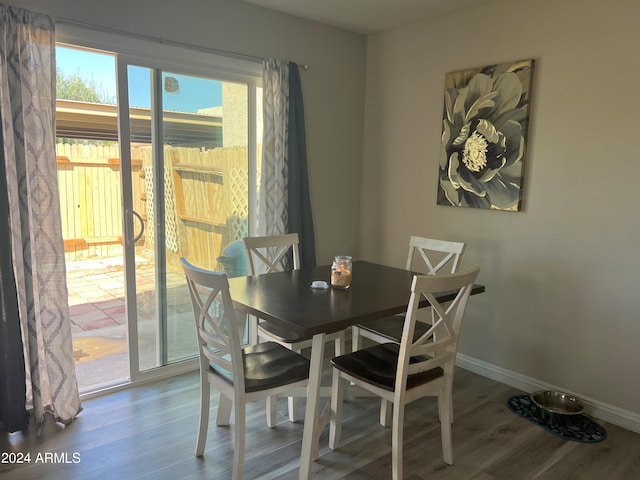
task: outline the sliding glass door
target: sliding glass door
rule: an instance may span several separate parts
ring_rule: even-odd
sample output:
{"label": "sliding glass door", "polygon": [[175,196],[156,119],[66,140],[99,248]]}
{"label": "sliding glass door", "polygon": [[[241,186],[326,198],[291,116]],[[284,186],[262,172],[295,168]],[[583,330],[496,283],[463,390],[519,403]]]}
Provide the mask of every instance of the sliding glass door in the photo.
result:
{"label": "sliding glass door", "polygon": [[57,32],[56,64],[58,72],[56,117],[58,169],[71,312],[74,329],[74,356],[83,394],[125,382],[192,369],[197,365],[195,325],[180,263],[181,256],[199,267],[225,271],[231,276],[246,273],[240,239],[251,232],[256,217],[258,162],[261,152],[261,65],[252,60],[234,58],[199,49],[189,49],[111,32],[61,25]]}
{"label": "sliding glass door", "polygon": [[255,128],[256,96],[256,81],[219,78],[209,75],[187,73],[148,62],[122,57],[118,59],[119,119],[125,225],[126,300],[132,377],[194,357],[197,351],[193,314],[180,262],[182,256],[201,268],[221,270],[230,268],[230,246],[248,234],[250,211],[250,184],[255,185],[255,163],[248,160],[256,155]]}

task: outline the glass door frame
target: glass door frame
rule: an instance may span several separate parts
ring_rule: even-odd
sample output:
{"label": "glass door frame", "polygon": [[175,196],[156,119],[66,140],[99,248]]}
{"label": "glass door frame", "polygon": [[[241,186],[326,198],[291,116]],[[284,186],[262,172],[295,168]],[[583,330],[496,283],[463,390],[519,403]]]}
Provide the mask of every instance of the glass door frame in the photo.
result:
{"label": "glass door frame", "polygon": [[[86,48],[112,53],[116,55],[118,99],[118,116],[128,119],[118,125],[120,143],[125,138],[129,147],[130,127],[128,117],[128,90],[126,70],[122,73],[121,64],[133,63],[161,70],[175,70],[186,74],[212,77],[222,80],[247,82],[248,88],[249,140],[248,144],[249,160],[249,233],[254,235],[257,201],[257,168],[259,160],[257,156],[256,121],[257,111],[255,91],[262,86],[262,66],[259,60],[243,56],[225,55],[205,47],[172,45],[153,38],[130,33],[87,25],[59,22],[56,26],[56,42]],[[166,377],[198,369],[197,358],[140,373],[138,355],[129,348],[130,378],[131,383]],[[122,177],[129,187],[123,190],[123,236],[133,233],[132,221],[124,201],[130,210],[132,204],[131,181],[131,154],[129,148],[123,148],[126,157],[120,159]],[[134,312],[134,318],[127,318],[129,326],[128,345],[138,345],[137,319]],[[126,296],[135,295],[135,284],[132,285],[132,279],[126,276]],[[125,259],[132,262],[131,252],[125,253]],[[121,98],[127,99],[126,108],[121,105]],[[108,391],[120,388],[115,386]],[[122,116],[123,108],[126,115]]]}
{"label": "glass door frame", "polygon": [[[197,357],[168,364],[166,348],[168,339],[167,332],[167,313],[165,281],[164,276],[166,269],[164,242],[164,230],[156,229],[155,255],[156,259],[156,278],[159,287],[158,298],[158,312],[160,316],[158,328],[158,352],[159,367],[144,371],[140,370],[138,323],[136,304],[135,245],[136,220],[133,211],[132,161],[131,154],[131,128],[129,116],[129,100],[128,67],[132,65],[153,69],[151,109],[152,155],[153,167],[158,174],[154,175],[154,193],[157,199],[164,197],[162,170],[164,166],[163,129],[162,118],[162,90],[153,86],[162,84],[161,77],[163,71],[204,77],[224,81],[247,84],[249,177],[248,181],[249,217],[249,229],[255,228],[251,219],[256,218],[257,182],[257,144],[256,131],[257,117],[256,92],[261,82],[259,78],[251,75],[234,74],[212,68],[205,69],[132,55],[116,55],[118,95],[118,122],[122,187],[125,277],[125,290],[127,311],[130,376],[132,382],[178,373],[198,367]],[[155,219],[164,219],[164,201],[156,201]]]}

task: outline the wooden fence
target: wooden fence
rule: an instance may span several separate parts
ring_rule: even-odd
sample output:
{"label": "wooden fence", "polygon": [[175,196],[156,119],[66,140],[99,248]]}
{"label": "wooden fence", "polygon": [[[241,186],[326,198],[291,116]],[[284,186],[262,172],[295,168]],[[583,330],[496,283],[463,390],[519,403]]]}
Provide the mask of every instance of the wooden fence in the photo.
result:
{"label": "wooden fence", "polygon": [[[132,147],[133,208],[144,218],[145,233],[136,246],[137,254],[154,251],[157,225],[163,225],[166,233],[166,246],[168,266],[179,269],[179,256],[188,256],[191,261],[205,268],[219,269],[216,259],[225,245],[248,234],[247,228],[248,206],[248,155],[245,147],[219,148],[208,150],[166,146],[164,183],[165,217],[162,222],[156,222],[155,215],[151,145],[141,145]],[[122,195],[118,145],[104,146],[76,144],[57,144],[57,155],[63,234],[67,261],[98,259],[122,255]]]}

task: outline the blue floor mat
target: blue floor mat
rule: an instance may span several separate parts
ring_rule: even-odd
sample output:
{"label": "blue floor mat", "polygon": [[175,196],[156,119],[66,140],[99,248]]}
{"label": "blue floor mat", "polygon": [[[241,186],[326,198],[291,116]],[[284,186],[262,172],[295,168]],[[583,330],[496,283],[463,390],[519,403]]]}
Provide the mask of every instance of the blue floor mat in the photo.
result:
{"label": "blue floor mat", "polygon": [[560,425],[549,423],[541,418],[539,407],[531,400],[528,394],[511,396],[507,403],[508,408],[514,413],[539,426],[551,433],[566,440],[587,443],[593,443],[603,441],[607,436],[607,432],[603,427],[586,416],[581,414],[568,417]]}

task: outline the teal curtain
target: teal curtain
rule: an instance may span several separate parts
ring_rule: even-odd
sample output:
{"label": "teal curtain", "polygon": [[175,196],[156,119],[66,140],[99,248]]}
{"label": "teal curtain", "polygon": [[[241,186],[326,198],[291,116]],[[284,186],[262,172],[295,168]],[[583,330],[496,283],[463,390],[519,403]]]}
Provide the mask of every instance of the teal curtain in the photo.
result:
{"label": "teal curtain", "polygon": [[[11,250],[9,219],[9,211],[5,167],[5,158],[2,137],[0,134],[0,233],[0,251],[4,252],[0,257],[0,310],[2,314],[0,325],[0,421],[6,431],[13,432],[28,429],[28,414],[26,410],[26,380],[23,345],[21,337],[17,295],[15,281],[10,254]],[[4,114],[0,108],[0,122]]]}
{"label": "teal curtain", "polygon": [[300,240],[300,260],[301,266],[306,268],[316,266],[315,241],[309,186],[306,145],[306,137],[303,99],[300,76],[297,64],[289,61],[289,100],[288,123],[288,159],[289,163],[288,214],[289,232],[298,232]]}

